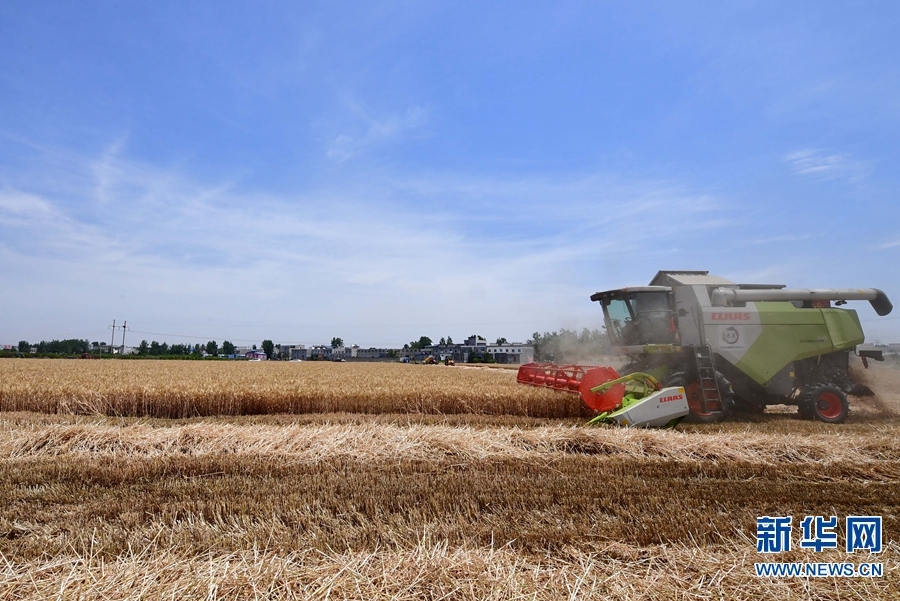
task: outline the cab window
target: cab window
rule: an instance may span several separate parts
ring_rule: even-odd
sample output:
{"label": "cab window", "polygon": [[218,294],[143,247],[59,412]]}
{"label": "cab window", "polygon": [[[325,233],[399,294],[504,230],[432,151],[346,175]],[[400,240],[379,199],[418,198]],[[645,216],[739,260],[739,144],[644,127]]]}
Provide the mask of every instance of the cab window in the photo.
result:
{"label": "cab window", "polygon": [[631,309],[628,302],[622,299],[615,299],[609,301],[606,308],[608,320],[608,330],[612,339],[615,344],[624,345],[630,345],[641,344],[640,337],[640,333],[635,325]]}
{"label": "cab window", "polygon": [[675,315],[671,307],[669,294],[665,292],[645,292],[632,295],[631,302],[644,344],[669,344],[677,342]]}

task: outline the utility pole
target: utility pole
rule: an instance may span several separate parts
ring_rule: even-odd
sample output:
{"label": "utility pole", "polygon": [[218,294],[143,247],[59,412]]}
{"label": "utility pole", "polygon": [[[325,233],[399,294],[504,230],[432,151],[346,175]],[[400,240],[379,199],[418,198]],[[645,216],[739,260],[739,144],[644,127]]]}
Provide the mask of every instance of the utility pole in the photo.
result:
{"label": "utility pole", "polygon": [[113,350],[114,340],[114,336],[116,328],[116,321],[114,318],[111,328],[112,331],[111,336],[111,340],[109,350],[110,356],[112,356]]}
{"label": "utility pole", "polygon": [[122,330],[123,332],[122,344],[121,348],[120,355],[124,355],[125,349],[125,333],[127,329],[127,320],[123,322]]}

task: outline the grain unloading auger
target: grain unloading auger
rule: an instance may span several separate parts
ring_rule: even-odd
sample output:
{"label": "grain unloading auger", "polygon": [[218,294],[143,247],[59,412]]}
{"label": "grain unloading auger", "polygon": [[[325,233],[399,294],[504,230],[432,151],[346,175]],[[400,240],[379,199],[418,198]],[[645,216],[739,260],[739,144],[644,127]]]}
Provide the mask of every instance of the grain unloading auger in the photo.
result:
{"label": "grain unloading auger", "polygon": [[[519,368],[518,382],[581,394],[584,403],[599,414],[593,421],[636,426],[671,426],[687,415],[696,421],[715,422],[736,410],[761,413],[767,405],[781,404],[796,405],[801,416],[831,423],[844,422],[850,410],[847,394],[868,395],[872,391],[851,381],[848,357],[865,338],[855,310],[836,308],[852,300],[868,300],[878,315],[889,315],[893,305],[884,293],[876,289],[786,289],[783,285],[737,284],[703,271],[660,271],[647,287],[626,288],[596,293],[590,299],[601,304],[608,334],[616,353],[630,359],[621,376],[613,368],[530,363]],[[858,351],[866,366],[868,359],[883,360],[879,351]]]}

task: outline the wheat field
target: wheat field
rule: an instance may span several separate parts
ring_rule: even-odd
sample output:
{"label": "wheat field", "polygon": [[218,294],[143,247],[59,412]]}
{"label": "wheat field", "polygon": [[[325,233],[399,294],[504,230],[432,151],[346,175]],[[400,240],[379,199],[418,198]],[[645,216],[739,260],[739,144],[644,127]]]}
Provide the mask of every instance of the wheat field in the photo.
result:
{"label": "wheat field", "polygon": [[578,397],[515,384],[515,371],[499,369],[437,366],[391,363],[139,361],[36,360],[0,360],[0,411],[25,411],[175,418],[222,415],[329,413],[333,412],[374,413],[484,414],[544,417],[580,417],[583,411]]}
{"label": "wheat field", "polygon": [[[900,599],[900,370],[873,369],[862,376],[879,394],[875,399],[853,399],[852,417],[842,426],[803,421],[787,410],[739,418],[717,425],[690,425],[667,431],[586,427],[568,395],[516,385],[512,371],[400,365],[54,361],[0,360],[0,599],[250,599]],[[779,561],[880,561],[886,569],[883,579],[755,578],[755,518],[782,515],[883,515],[885,550],[876,557],[798,550],[778,556]]]}

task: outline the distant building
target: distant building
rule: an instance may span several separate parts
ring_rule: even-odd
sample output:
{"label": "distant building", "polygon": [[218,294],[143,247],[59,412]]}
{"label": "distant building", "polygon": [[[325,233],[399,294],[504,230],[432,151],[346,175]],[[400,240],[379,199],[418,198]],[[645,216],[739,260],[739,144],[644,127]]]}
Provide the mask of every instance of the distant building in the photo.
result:
{"label": "distant building", "polygon": [[332,357],[332,347],[323,345],[316,345],[307,350],[307,358],[311,360],[330,360]]}
{"label": "distant building", "polygon": [[384,348],[377,348],[371,347],[367,349],[357,348],[355,357],[359,359],[382,359],[391,357],[393,352],[395,356],[399,356],[397,350]]}
{"label": "distant building", "polygon": [[421,351],[403,351],[401,356],[409,356],[411,360],[420,360],[429,355],[433,356],[440,361],[450,358],[457,362],[465,363],[477,358],[487,356],[495,362],[502,364],[523,364],[533,362],[534,358],[534,346],[520,343],[510,343],[502,345],[488,344],[485,339],[474,336],[467,339],[465,344],[457,345],[432,345]]}
{"label": "distant building", "polygon": [[466,339],[465,343],[461,346],[474,347],[487,346],[487,340],[477,335],[473,335]]}
{"label": "distant building", "polygon": [[530,345],[517,343],[497,345],[487,345],[486,350],[497,363],[506,364],[522,364],[534,362],[534,347]]}
{"label": "distant building", "polygon": [[331,359],[345,359],[355,357],[353,347],[347,347],[342,346],[338,347],[331,347]]}
{"label": "distant building", "polygon": [[299,349],[303,349],[305,345],[293,344],[280,344],[277,348],[280,353],[281,358],[285,360],[294,360],[295,351]]}
{"label": "distant building", "polygon": [[[361,348],[357,345],[334,347],[323,345],[314,345],[308,348],[303,345],[280,345],[282,357],[292,360],[346,360],[350,359],[365,360],[407,360],[413,362],[423,362],[429,355],[442,362],[449,359],[462,363],[486,357],[491,361],[502,364],[522,364],[534,361],[534,346],[521,343],[511,343],[500,345],[488,343],[486,339],[479,336],[469,336],[464,344],[432,345],[422,349]],[[262,351],[247,351],[243,354],[249,358],[254,353],[265,355]]]}

